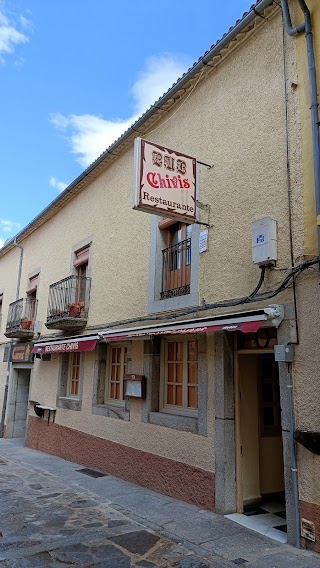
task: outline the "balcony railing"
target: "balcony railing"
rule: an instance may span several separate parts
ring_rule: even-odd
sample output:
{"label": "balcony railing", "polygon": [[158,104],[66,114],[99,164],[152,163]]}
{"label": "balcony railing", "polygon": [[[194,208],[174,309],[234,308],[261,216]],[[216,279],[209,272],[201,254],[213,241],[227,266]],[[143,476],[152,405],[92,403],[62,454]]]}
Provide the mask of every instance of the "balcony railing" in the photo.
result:
{"label": "balcony railing", "polygon": [[189,238],[161,251],[163,256],[162,290],[160,296],[161,299],[165,299],[183,295],[190,293],[191,252],[191,238]]}
{"label": "balcony railing", "polygon": [[6,337],[15,338],[33,338],[34,330],[33,332],[35,318],[37,303],[37,299],[26,297],[18,300],[10,304],[9,307],[8,316],[5,334]]}
{"label": "balcony railing", "polygon": [[90,294],[91,278],[73,275],[61,280],[51,285],[49,289],[49,295],[47,316],[46,327],[50,329],[77,329],[85,326],[87,322],[89,306]]}

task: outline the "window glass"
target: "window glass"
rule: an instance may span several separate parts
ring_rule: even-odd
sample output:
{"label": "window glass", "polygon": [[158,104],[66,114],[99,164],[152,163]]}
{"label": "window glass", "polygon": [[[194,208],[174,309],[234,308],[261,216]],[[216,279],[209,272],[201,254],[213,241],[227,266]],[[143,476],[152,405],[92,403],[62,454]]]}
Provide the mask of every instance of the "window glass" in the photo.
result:
{"label": "window glass", "polygon": [[127,345],[111,345],[109,355],[108,378],[108,399],[112,401],[123,401],[123,378],[127,371],[128,349]]}
{"label": "window glass", "polygon": [[69,364],[68,383],[67,396],[75,397],[79,397],[79,392],[80,370],[80,352],[74,352],[69,354]]}
{"label": "window glass", "polygon": [[182,409],[197,409],[198,364],[197,341],[185,338],[182,340],[165,340],[164,345],[165,354],[164,369],[164,407],[174,407]]}

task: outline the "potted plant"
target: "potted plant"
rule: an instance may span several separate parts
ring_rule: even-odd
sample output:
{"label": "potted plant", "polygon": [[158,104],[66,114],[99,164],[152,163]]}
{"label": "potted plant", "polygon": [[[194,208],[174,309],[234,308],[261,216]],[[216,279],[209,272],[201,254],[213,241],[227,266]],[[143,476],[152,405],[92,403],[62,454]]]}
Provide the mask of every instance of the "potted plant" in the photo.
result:
{"label": "potted plant", "polygon": [[21,329],[26,330],[30,330],[32,322],[33,321],[29,320],[25,317],[23,318],[21,318],[21,320],[20,325]]}
{"label": "potted plant", "polygon": [[79,302],[74,302],[69,304],[69,316],[72,317],[83,317],[84,313],[84,302],[77,301]]}

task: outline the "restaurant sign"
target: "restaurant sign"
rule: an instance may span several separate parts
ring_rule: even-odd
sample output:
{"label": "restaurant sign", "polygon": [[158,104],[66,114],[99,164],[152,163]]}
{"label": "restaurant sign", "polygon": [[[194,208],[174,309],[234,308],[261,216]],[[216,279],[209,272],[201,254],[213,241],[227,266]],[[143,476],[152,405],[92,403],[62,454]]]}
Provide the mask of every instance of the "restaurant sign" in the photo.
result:
{"label": "restaurant sign", "polygon": [[66,341],[62,341],[43,343],[36,344],[33,349],[33,353],[38,354],[44,354],[65,353],[76,352],[91,351],[95,349],[97,343],[97,339],[95,336],[94,338],[82,339]]}
{"label": "restaurant sign", "polygon": [[15,363],[20,363],[33,362],[34,356],[32,352],[32,351],[34,344],[32,343],[17,343],[12,346],[12,347],[10,355],[10,362]]}
{"label": "restaurant sign", "polygon": [[135,168],[134,179],[133,208],[143,211],[191,223],[196,222],[196,159],[165,147],[147,141],[140,138],[135,138],[135,153],[134,160]]}

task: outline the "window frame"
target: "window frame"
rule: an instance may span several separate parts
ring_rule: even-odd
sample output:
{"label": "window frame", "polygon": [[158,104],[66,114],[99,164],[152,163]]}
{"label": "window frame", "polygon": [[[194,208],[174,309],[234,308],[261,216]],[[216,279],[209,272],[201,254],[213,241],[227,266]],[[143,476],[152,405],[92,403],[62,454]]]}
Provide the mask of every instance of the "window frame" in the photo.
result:
{"label": "window frame", "polygon": [[166,248],[165,231],[165,227],[159,229],[159,216],[151,215],[151,235],[150,250],[149,273],[148,304],[148,313],[152,314],[190,307],[199,305],[199,292],[198,287],[199,265],[199,225],[196,223],[190,225],[189,234],[191,241],[191,255],[190,274],[190,293],[179,296],[161,299],[161,294],[163,274],[163,256],[162,251]]}
{"label": "window frame", "polygon": [[70,381],[72,365],[72,360],[71,356],[77,352],[69,352],[67,353],[61,353],[59,357],[59,375],[57,395],[57,408],[63,408],[69,410],[80,411],[82,406],[82,400],[84,375],[85,358],[84,357],[85,353],[78,352],[79,356],[78,395],[74,395],[70,394]]}
{"label": "window frame", "polygon": [[[198,418],[199,408],[199,344],[198,337],[193,334],[188,334],[183,336],[179,335],[175,335],[168,337],[164,337],[161,342],[160,367],[160,389],[159,412],[162,413],[184,416],[194,418]],[[185,379],[188,361],[188,341],[196,341],[197,345],[197,380],[196,384],[197,390],[197,408],[195,409],[182,406],[169,405],[166,403],[167,383],[167,354],[168,350],[167,346],[169,342],[182,342],[183,346],[183,351],[182,388],[182,399],[185,404],[187,397],[188,381]]]}
{"label": "window frame", "polygon": [[[80,388],[80,384],[81,362],[82,364],[81,357],[81,352],[69,352],[68,369],[68,374],[66,392],[66,398],[75,400],[79,400]],[[76,394],[72,394],[72,385],[74,382],[77,386],[77,390]],[[74,372],[76,368],[76,380],[74,380]],[[76,363],[75,361],[76,358]]]}
{"label": "window frame", "polygon": [[87,291],[87,287],[86,282],[82,282],[82,278],[88,278],[90,253],[91,244],[90,244],[77,248],[74,252],[73,269],[77,278],[77,283],[75,293],[75,302],[83,305],[83,310],[88,304]]}
{"label": "window frame", "polygon": [[[128,368],[129,352],[130,346],[129,342],[118,342],[109,344],[107,348],[106,369],[105,385],[104,396],[105,404],[111,406],[115,406],[124,407],[125,405],[124,391],[123,378],[124,374],[128,373]],[[110,398],[111,384],[112,383],[111,378],[112,374],[111,370],[112,366],[112,349],[121,349],[120,374],[120,399]],[[125,349],[126,351],[126,364],[124,360],[125,356]],[[125,365],[126,366],[125,373],[124,370]]]}
{"label": "window frame", "polygon": [[[178,221],[174,222],[169,219],[165,219],[157,224],[159,228],[163,233],[165,247],[161,252],[167,256],[165,261],[163,255],[163,270],[166,273],[162,275],[163,283],[161,292],[167,292],[180,287],[185,287],[189,286],[189,293],[190,295],[191,268],[191,234],[192,228],[191,224]],[[187,239],[190,239],[190,247],[187,246]]]}
{"label": "window frame", "polygon": [[37,306],[38,292],[40,277],[40,269],[34,271],[28,275],[28,279],[26,293],[26,298],[29,300],[34,300],[34,303],[30,307],[30,311],[28,315],[33,323],[36,319],[37,313]]}

